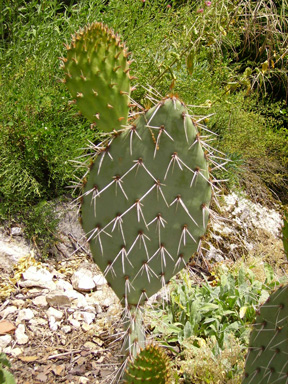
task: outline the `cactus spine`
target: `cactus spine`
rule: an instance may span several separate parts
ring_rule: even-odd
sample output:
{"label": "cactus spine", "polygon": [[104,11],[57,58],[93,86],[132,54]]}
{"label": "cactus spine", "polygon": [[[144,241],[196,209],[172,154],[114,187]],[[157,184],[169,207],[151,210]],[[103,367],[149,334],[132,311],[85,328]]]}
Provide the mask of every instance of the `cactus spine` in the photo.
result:
{"label": "cactus spine", "polygon": [[245,374],[242,384],[286,384],[288,380],[288,290],[288,286],[282,286],[271,295],[265,304],[261,307],[260,312],[257,317],[252,331],[250,336],[249,351],[246,359]]}

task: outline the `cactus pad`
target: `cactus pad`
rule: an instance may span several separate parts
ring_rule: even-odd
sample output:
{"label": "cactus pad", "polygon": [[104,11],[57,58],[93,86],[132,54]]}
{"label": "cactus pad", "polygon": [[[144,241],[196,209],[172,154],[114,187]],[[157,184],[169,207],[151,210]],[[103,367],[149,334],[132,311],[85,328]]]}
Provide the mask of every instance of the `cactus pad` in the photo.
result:
{"label": "cactus pad", "polygon": [[165,354],[161,349],[154,345],[148,345],[146,348],[141,350],[141,351],[133,361],[129,361],[125,374],[124,381],[125,384],[147,383],[154,384],[166,384],[170,383],[170,363],[168,358]]}
{"label": "cactus pad", "polygon": [[250,337],[249,350],[246,360],[245,373],[245,377],[241,384],[286,384],[288,381],[288,286],[283,286],[274,292],[267,301],[261,308]]}
{"label": "cactus pad", "polygon": [[89,176],[83,192],[82,213],[82,225],[87,236],[94,259],[106,277],[109,284],[126,307],[141,305],[166,284],[170,278],[183,268],[197,248],[206,229],[211,193],[211,183],[209,179],[207,156],[201,145],[201,138],[184,104],[175,97],[168,97],[140,116],[134,124],[121,131],[114,134],[104,143],[98,145],[98,155],[91,167]]}
{"label": "cactus pad", "polygon": [[65,82],[73,97],[76,101],[81,113],[93,123],[101,130],[107,132],[119,129],[127,123],[129,108],[130,82],[128,52],[118,36],[112,30],[100,23],[94,23],[79,31],[72,37],[72,42],[67,48],[67,58],[62,58],[65,75]]}

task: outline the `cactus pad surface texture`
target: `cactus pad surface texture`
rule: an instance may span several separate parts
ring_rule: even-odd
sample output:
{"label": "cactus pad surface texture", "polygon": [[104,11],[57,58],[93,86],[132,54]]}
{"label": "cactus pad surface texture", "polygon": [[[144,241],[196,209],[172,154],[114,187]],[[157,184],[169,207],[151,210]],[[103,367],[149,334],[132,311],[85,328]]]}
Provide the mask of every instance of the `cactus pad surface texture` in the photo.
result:
{"label": "cactus pad surface texture", "polygon": [[168,358],[165,354],[159,347],[152,345],[148,345],[146,348],[141,350],[141,351],[133,361],[130,360],[125,373],[124,382],[126,384],[147,383],[152,384],[170,384],[170,362]]}
{"label": "cactus pad surface texture", "polygon": [[67,57],[61,59],[63,63],[62,65],[65,72],[65,82],[82,114],[101,130],[107,132],[120,129],[122,125],[127,123],[129,108],[130,82],[128,52],[124,44],[116,34],[110,29],[101,23],[96,22],[73,34],[71,44],[67,46]]}
{"label": "cactus pad surface texture", "polygon": [[279,289],[272,293],[268,300],[261,308],[250,337],[249,350],[246,360],[245,371],[245,377],[241,384],[288,384],[288,286],[281,286]]}
{"label": "cactus pad surface texture", "polygon": [[108,282],[125,307],[137,306],[142,304],[166,284],[170,278],[183,268],[198,247],[201,238],[206,230],[211,192],[207,156],[201,145],[200,135],[184,104],[177,97],[167,97],[138,117],[133,124],[109,137],[106,141],[97,146],[97,156],[90,168],[89,176],[83,191],[82,202],[82,225],[87,236],[94,259],[104,274]]}

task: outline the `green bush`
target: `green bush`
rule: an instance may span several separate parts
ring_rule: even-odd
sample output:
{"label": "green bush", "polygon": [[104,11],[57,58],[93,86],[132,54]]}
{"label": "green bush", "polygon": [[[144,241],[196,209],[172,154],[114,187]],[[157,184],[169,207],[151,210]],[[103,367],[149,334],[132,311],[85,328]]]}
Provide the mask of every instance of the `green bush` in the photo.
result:
{"label": "green bush", "polygon": [[14,376],[6,369],[11,367],[11,365],[9,361],[4,353],[0,353],[0,384],[16,384],[14,377]]}
{"label": "green bush", "polygon": [[[58,58],[63,55],[63,43],[70,41],[70,34],[91,21],[101,21],[121,34],[132,52],[131,74],[137,77],[133,83],[138,86],[131,96],[139,103],[150,104],[145,95],[150,94],[150,101],[158,91],[162,96],[175,91],[187,104],[192,104],[191,115],[214,115],[207,124],[220,135],[214,144],[233,159],[238,159],[243,163],[240,168],[237,162],[228,170],[229,180],[252,174],[284,201],[287,184],[287,101],[283,95],[287,90],[287,52],[284,33],[287,29],[287,0],[268,5],[260,1],[242,0],[236,4],[230,0],[206,2],[156,0],[137,1],[99,0],[69,1],[5,0],[1,2],[0,23],[0,85],[2,91],[0,95],[0,212],[2,219],[21,211],[23,206],[37,205],[42,200],[50,200],[66,192],[66,186],[71,184],[75,170],[70,160],[84,154],[88,141],[98,141],[98,132],[91,129],[86,120],[77,114],[77,107],[68,103],[70,97],[61,81],[62,75]],[[264,43],[269,49],[257,53]],[[275,99],[272,104],[266,100],[268,96]],[[280,93],[269,91],[282,88]],[[258,99],[254,100],[255,90],[258,94]],[[148,92],[149,85],[156,89]],[[264,22],[269,21],[269,27]]]}
{"label": "green bush", "polygon": [[[153,330],[153,336],[160,340],[162,344],[173,350],[173,345],[179,345],[181,353],[178,363],[182,368],[182,374],[196,383],[241,383],[240,379],[244,366],[244,352],[248,346],[250,332],[259,306],[267,300],[272,290],[280,284],[275,278],[272,268],[268,265],[264,265],[265,281],[261,281],[252,271],[252,267],[248,268],[243,266],[234,268],[234,271],[229,271],[224,265],[214,275],[215,279],[211,281],[205,281],[200,284],[193,284],[188,271],[181,273],[179,277],[172,280],[170,288],[170,299],[161,306],[156,305],[148,316]],[[210,366],[213,360],[216,366]]]}

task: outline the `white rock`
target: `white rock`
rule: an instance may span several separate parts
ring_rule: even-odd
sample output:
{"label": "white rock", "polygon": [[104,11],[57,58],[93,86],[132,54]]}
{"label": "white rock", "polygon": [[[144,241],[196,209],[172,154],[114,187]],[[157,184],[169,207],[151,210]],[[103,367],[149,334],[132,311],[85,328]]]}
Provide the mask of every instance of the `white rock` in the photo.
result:
{"label": "white rock", "polygon": [[55,290],[56,288],[56,284],[52,281],[44,282],[40,280],[25,280],[23,281],[19,281],[18,283],[20,287],[25,288],[37,287],[45,289],[47,289],[50,291]]}
{"label": "white rock", "polygon": [[47,320],[46,320],[42,318],[34,318],[29,321],[29,326],[33,327],[42,326],[46,326],[47,324]]}
{"label": "white rock", "polygon": [[10,234],[13,236],[21,236],[22,234],[22,228],[20,227],[11,227]]}
{"label": "white rock", "polygon": [[243,197],[237,196],[234,192],[224,197],[226,205],[222,208],[225,210],[231,212],[234,217],[238,217],[238,224],[242,226],[244,225],[250,228],[254,228],[263,229],[274,235],[275,238],[278,238],[281,234],[281,230],[283,222],[281,215],[275,210],[264,207],[257,203],[254,203]]}
{"label": "white rock", "polygon": [[40,307],[47,308],[48,306],[47,299],[46,301],[46,296],[42,295],[40,296],[38,296],[32,300],[32,303],[37,306]]}
{"label": "white rock", "polygon": [[93,276],[93,280],[97,287],[98,288],[100,286],[107,284],[107,280],[106,279],[103,275],[99,274],[100,275]]}
{"label": "white rock", "polygon": [[71,326],[67,325],[65,325],[61,327],[61,330],[66,334],[71,332],[72,330]]}
{"label": "white rock", "polygon": [[88,305],[87,301],[85,297],[84,297],[77,299],[75,304],[77,308],[86,308]]}
{"label": "white rock", "polygon": [[99,304],[95,304],[95,309],[97,314],[99,314],[103,312],[102,308]]}
{"label": "white rock", "polygon": [[80,301],[85,300],[85,296],[79,292],[78,292],[73,289],[71,290],[69,290],[65,291],[65,295],[66,295],[70,298],[72,299],[70,300],[74,300],[76,299]]}
{"label": "white rock", "polygon": [[36,266],[30,266],[22,275],[23,280],[19,281],[19,286],[22,287],[35,287],[46,288],[50,290],[56,289],[56,285],[53,281],[53,274],[48,271],[47,269],[43,268],[39,268]]}
{"label": "white rock", "polygon": [[59,323],[55,321],[57,320],[55,318],[54,316],[50,316],[49,319],[49,328],[53,331],[57,331]]}
{"label": "white rock", "polygon": [[22,354],[23,354],[23,349],[21,348],[13,348],[9,346],[10,347],[5,348],[3,351],[5,354],[10,355],[14,357],[16,357]]}
{"label": "white rock", "polygon": [[75,290],[85,292],[89,292],[95,289],[96,285],[93,279],[93,273],[88,268],[84,267],[79,267],[79,269],[73,273],[71,280],[72,284],[72,285]]}
{"label": "white rock", "polygon": [[28,343],[29,339],[29,338],[25,333],[25,325],[23,324],[19,324],[15,331],[15,336],[17,344],[23,345]]}
{"label": "white rock", "polygon": [[30,266],[22,275],[23,279],[26,280],[31,280],[45,282],[51,282],[53,278],[53,276],[49,271],[44,268],[38,268],[35,266]]}
{"label": "white rock", "polygon": [[28,246],[23,242],[20,243],[12,241],[7,241],[0,239],[0,262],[1,268],[8,272],[12,270],[13,270],[13,266],[22,258],[25,257],[31,253],[31,248]]}
{"label": "white rock", "polygon": [[225,260],[223,256],[223,252],[219,249],[217,249],[211,244],[209,244],[209,249],[206,255],[205,254],[205,259],[209,260],[208,261],[212,260],[216,262],[221,262]]}
{"label": "white rock", "polygon": [[18,307],[17,307],[13,305],[11,306],[6,307],[3,311],[0,312],[0,317],[1,315],[2,319],[6,318],[9,314],[12,314],[16,312],[17,310],[18,312]]}
{"label": "white rock", "polygon": [[56,288],[57,290],[61,290],[66,291],[73,290],[73,286],[69,282],[62,279],[61,279],[56,282]]}
{"label": "white rock", "polygon": [[110,307],[111,305],[115,303],[115,301],[113,297],[108,297],[106,298],[101,302],[102,306],[106,307]]}
{"label": "white rock", "polygon": [[89,383],[90,379],[86,377],[82,376],[80,376],[79,379],[79,384],[85,384]]}
{"label": "white rock", "polygon": [[61,320],[63,317],[63,312],[56,309],[52,307],[50,307],[47,311],[48,316],[52,316],[57,320]]}
{"label": "white rock", "polygon": [[4,348],[5,348],[9,345],[12,340],[12,339],[11,335],[7,334],[6,335],[0,336],[0,352],[2,352]]}
{"label": "white rock", "polygon": [[19,324],[23,321],[27,321],[31,320],[34,316],[34,314],[32,310],[28,308],[24,308],[19,311],[16,321],[16,324]]}
{"label": "white rock", "polygon": [[92,323],[95,318],[95,314],[88,312],[82,312],[81,314],[82,318],[87,325],[88,323],[88,325]]}
{"label": "white rock", "polygon": [[70,319],[68,319],[68,320],[73,327],[77,329],[80,328],[81,325],[80,322],[72,318]]}

